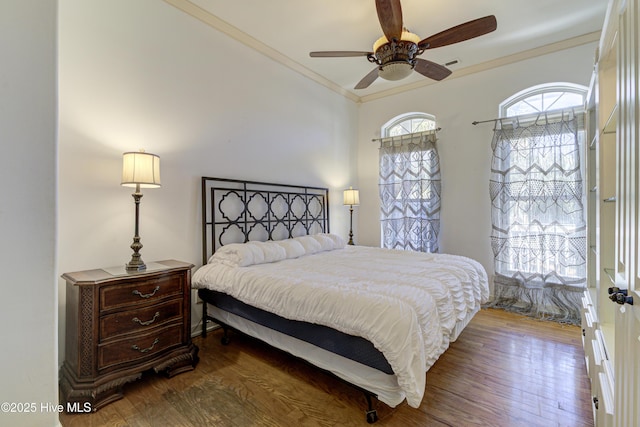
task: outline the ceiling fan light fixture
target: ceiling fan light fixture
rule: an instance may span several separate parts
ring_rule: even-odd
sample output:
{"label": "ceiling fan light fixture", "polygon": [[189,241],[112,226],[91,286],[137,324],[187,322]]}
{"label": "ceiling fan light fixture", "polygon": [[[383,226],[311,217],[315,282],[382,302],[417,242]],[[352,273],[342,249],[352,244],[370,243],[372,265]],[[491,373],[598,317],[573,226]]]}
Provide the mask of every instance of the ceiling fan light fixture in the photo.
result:
{"label": "ceiling fan light fixture", "polygon": [[376,0],[375,3],[379,21],[383,34],[373,45],[373,52],[351,51],[340,51],[310,52],[310,57],[341,57],[364,56],[371,63],[377,66],[371,70],[355,85],[354,89],[364,89],[370,86],[378,77],[388,80],[394,81],[406,78],[415,70],[418,74],[439,82],[453,73],[446,65],[458,64],[457,60],[442,65],[426,59],[419,58],[426,50],[450,45],[478,37],[496,30],[497,22],[494,14],[460,24],[421,40],[417,35],[407,30],[403,25],[402,13],[400,0]]}
{"label": "ceiling fan light fixture", "polygon": [[413,66],[409,63],[405,61],[401,61],[399,62],[391,62],[386,64],[380,68],[378,72],[378,76],[386,80],[395,81],[403,79],[407,77],[411,74],[413,70]]}
{"label": "ceiling fan light fixture", "polygon": [[[408,41],[417,44],[421,41],[420,37],[413,33],[405,29],[402,33],[401,38],[402,41]],[[383,35],[374,43],[373,48],[373,52],[375,52],[383,45],[389,42],[387,38]]]}

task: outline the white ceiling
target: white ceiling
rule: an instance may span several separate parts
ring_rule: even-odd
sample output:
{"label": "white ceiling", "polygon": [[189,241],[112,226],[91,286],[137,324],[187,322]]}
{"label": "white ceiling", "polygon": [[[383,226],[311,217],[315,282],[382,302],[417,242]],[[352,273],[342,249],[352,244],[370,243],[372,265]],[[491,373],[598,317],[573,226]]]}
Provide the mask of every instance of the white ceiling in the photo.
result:
{"label": "white ceiling", "polygon": [[[357,101],[373,99],[415,87],[437,83],[416,73],[401,81],[391,82],[378,78],[370,87],[360,90],[352,89],[375,65],[368,62],[365,57],[331,58],[310,58],[309,51],[337,50],[371,51],[374,41],[382,35],[373,0],[165,0],[199,19],[280,62]],[[495,32],[457,44],[427,51],[420,57],[442,64],[455,59],[460,62],[451,68],[454,72],[451,78],[505,63],[597,40],[604,21],[608,0],[402,0],[403,24],[421,39],[467,21],[488,15],[496,15],[498,27]]]}

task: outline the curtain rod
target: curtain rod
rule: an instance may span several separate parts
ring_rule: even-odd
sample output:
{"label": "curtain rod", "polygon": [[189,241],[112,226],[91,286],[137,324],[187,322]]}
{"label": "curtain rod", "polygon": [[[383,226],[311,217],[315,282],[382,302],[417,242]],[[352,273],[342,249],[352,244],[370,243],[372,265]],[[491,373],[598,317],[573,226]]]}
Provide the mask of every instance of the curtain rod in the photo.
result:
{"label": "curtain rod", "polygon": [[566,113],[572,111],[575,115],[587,112],[582,108],[566,108],[564,109],[560,109],[534,113],[525,114],[516,116],[505,117],[486,120],[480,121],[476,121],[472,122],[472,125],[476,125],[484,123],[501,121],[504,120],[520,120],[529,118],[538,117],[542,115],[549,116],[554,116]]}
{"label": "curtain rod", "polygon": [[480,121],[474,121],[473,120],[472,125],[476,125],[484,123],[493,122],[495,122],[499,120],[503,120],[501,118],[497,118],[495,119],[491,119]]}
{"label": "curtain rod", "polygon": [[417,135],[429,134],[437,132],[441,130],[443,128],[439,127],[435,129],[419,132],[400,135],[396,136],[380,138],[375,138],[370,141],[375,142],[386,140],[400,139],[407,138],[412,138]]}

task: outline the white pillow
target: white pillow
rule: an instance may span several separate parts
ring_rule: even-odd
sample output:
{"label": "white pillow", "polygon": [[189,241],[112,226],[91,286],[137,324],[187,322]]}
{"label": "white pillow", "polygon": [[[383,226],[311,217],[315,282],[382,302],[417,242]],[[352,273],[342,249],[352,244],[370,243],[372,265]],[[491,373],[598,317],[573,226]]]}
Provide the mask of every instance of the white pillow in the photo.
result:
{"label": "white pillow", "polygon": [[309,235],[304,236],[300,236],[293,239],[298,242],[302,245],[304,249],[306,254],[313,254],[319,252],[323,250],[321,244],[316,239]]}
{"label": "white pillow", "polygon": [[243,243],[231,243],[223,246],[219,249],[210,257],[209,262],[218,262],[233,267],[242,266],[246,266],[254,264],[259,264],[265,261],[264,251],[254,245]]}
{"label": "white pillow", "polygon": [[322,252],[323,251],[329,251],[334,249],[335,248],[334,241],[325,234],[317,234],[309,236],[316,240],[320,244]]}
{"label": "white pillow", "polygon": [[341,249],[345,247],[346,247],[346,241],[340,236],[335,234],[327,233],[321,234],[331,239],[333,241],[334,245],[334,249]]}
{"label": "white pillow", "polygon": [[213,254],[209,259],[209,263],[218,262],[233,267],[240,267],[279,261],[284,259],[297,258],[306,254],[313,254],[318,252],[344,248],[346,244],[344,240],[339,236],[326,233],[321,234],[301,236],[295,238],[278,241],[271,241],[263,242],[255,241],[244,243],[235,243],[224,245]]}
{"label": "white pillow", "polygon": [[291,239],[287,239],[285,240],[275,241],[274,243],[285,249],[287,259],[297,258],[306,254],[305,250],[301,243],[295,240]]}
{"label": "white pillow", "polygon": [[[266,242],[261,242],[255,241],[247,243],[247,245],[252,245],[258,248],[263,252],[263,261],[259,263],[268,263],[279,261],[284,259],[287,257],[285,249],[279,245],[274,242],[270,241]],[[256,262],[253,264],[260,264]]]}

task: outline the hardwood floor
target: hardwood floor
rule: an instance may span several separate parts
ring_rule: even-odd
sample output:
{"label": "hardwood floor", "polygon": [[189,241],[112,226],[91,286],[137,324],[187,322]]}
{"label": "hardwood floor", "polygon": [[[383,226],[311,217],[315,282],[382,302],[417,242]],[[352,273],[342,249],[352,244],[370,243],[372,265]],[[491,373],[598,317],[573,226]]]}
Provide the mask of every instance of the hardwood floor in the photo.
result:
{"label": "hardwood floor", "polygon": [[[419,409],[414,409],[404,403],[393,409],[376,401],[379,417],[378,426],[503,426],[508,427],[593,426],[590,398],[590,387],[586,374],[580,328],[550,322],[538,321],[500,310],[489,309],[479,312],[458,339],[428,372],[425,396]],[[204,340],[197,338],[193,340],[200,348],[200,362],[195,370],[170,379],[154,374],[146,375],[143,380],[125,386],[125,397],[92,414],[62,414],[60,419],[63,427],[118,426],[365,426],[366,403],[362,393],[286,354],[272,349],[249,338],[234,334],[230,346],[220,345],[221,331],[215,331]]]}

